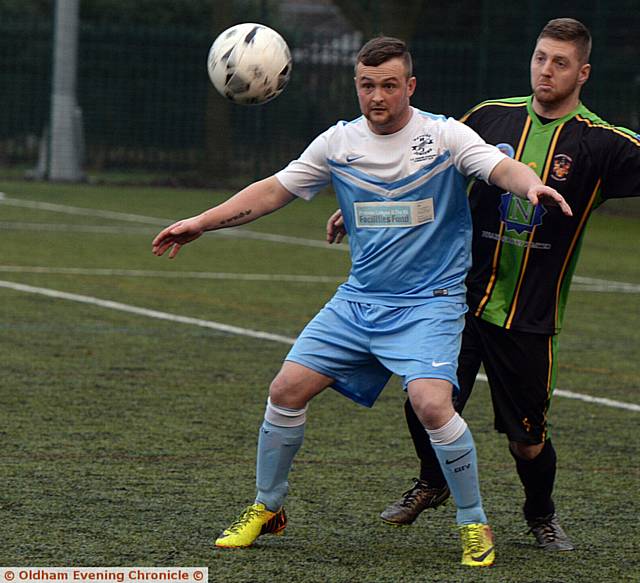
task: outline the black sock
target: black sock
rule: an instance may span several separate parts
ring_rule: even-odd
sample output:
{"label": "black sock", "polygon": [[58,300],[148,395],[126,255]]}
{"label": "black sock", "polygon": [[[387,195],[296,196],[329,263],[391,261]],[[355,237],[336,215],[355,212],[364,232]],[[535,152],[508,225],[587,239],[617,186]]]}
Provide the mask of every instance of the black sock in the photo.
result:
{"label": "black sock", "polygon": [[519,457],[510,449],[511,454],[516,463],[516,469],[525,490],[525,502],[523,508],[525,519],[530,520],[546,516],[555,512],[555,508],[552,496],[556,471],[556,453],[550,441],[547,440],[540,453],[533,460],[525,460]]}
{"label": "black sock", "polygon": [[420,479],[427,481],[432,486],[436,488],[441,488],[445,486],[446,482],[439,463],[432,446],[428,435],[424,427],[416,415],[408,398],[405,403],[405,414],[407,423],[414,445],[417,455],[421,462]]}

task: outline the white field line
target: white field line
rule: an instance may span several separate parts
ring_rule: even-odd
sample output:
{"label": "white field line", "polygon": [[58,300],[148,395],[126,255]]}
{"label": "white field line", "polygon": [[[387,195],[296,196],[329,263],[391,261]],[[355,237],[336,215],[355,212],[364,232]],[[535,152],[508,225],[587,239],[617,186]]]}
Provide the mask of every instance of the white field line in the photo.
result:
{"label": "white field line", "polygon": [[[572,399],[579,400],[586,402],[598,404],[610,407],[619,408],[632,411],[640,412],[640,405],[604,398],[596,397],[575,392],[556,388],[553,393],[554,396],[559,396]],[[488,377],[480,372],[475,379],[484,382],[488,382]]]}
{"label": "white field line", "polygon": [[52,223],[20,222],[6,222],[0,222],[0,231],[12,230],[16,231],[57,232],[71,233],[75,232],[80,233],[92,233],[121,235],[126,234],[142,234],[150,237],[158,231],[158,228],[139,226],[105,225],[94,225],[74,224]]}
{"label": "white field line", "polygon": [[[98,276],[139,277],[207,279],[261,281],[275,281],[309,283],[325,283],[342,282],[346,278],[337,276],[276,274],[251,274],[241,273],[177,271],[81,268],[32,266],[20,266],[0,265],[0,272],[11,273],[26,273],[84,275]],[[574,286],[574,291],[640,294],[640,285],[622,282],[618,282],[575,276],[574,280],[581,282],[585,279],[588,283],[587,287]],[[597,286],[592,282],[599,282]]]}
{"label": "white field line", "polygon": [[[170,224],[175,220],[148,216],[42,202],[11,198],[0,191],[0,204],[82,216],[87,216],[153,225],[157,227]],[[75,232],[91,232],[107,234],[153,234],[157,230],[152,228],[90,225],[34,223],[16,222],[0,222],[0,229]],[[338,245],[330,245],[320,240],[309,239],[251,231],[240,227],[207,233],[211,235],[218,235],[313,247],[348,252],[350,247],[346,244]],[[640,293],[640,285],[578,276],[573,276],[574,291],[616,293]]]}
{"label": "white field line", "polygon": [[[170,219],[134,214],[72,206],[10,198],[0,191],[0,204],[19,207],[36,209],[73,215],[87,216],[152,225],[159,227],[167,226],[173,223],[176,219]],[[320,239],[308,239],[296,237],[251,231],[241,227],[217,230],[206,234],[258,240],[313,247],[348,252],[348,245],[330,245]],[[123,231],[108,231],[109,227],[75,226],[71,225],[59,226],[50,226],[32,222],[33,229],[40,230],[56,230],[91,232],[113,232],[118,233]],[[12,225],[6,222],[2,225]],[[24,225],[29,223],[20,223]]]}
{"label": "white field line", "polygon": [[204,272],[116,269],[86,268],[44,267],[34,266],[14,266],[0,265],[0,272],[9,273],[57,274],[66,275],[84,275],[93,276],[155,278],[184,279],[238,280],[243,281],[275,281],[299,283],[337,283],[345,281],[345,277],[336,276],[281,274],[231,273],[221,272]]}
{"label": "white field line", "polygon": [[572,291],[595,292],[631,293],[640,293],[640,284],[612,281],[580,276],[574,276]]}
{"label": "white field line", "polygon": [[[291,345],[295,342],[295,338],[238,327],[201,319],[182,316],[134,306],[84,295],[69,293],[51,289],[31,286],[0,280],[0,287],[22,292],[42,295],[56,299],[63,299],[153,318],[163,320],[198,326],[234,334]],[[640,405],[602,398],[556,389],[554,393],[560,396],[611,407],[640,412]],[[480,374],[477,378],[482,381],[488,380],[485,375]]]}
{"label": "white field line", "polygon": [[172,314],[93,297],[44,288],[31,286],[7,281],[0,280],[0,287],[22,292],[41,295],[57,299],[62,299],[101,307],[113,310],[135,314],[157,319],[199,326],[233,334],[282,343],[292,345],[295,339],[290,338],[280,335],[253,330],[200,319]]}

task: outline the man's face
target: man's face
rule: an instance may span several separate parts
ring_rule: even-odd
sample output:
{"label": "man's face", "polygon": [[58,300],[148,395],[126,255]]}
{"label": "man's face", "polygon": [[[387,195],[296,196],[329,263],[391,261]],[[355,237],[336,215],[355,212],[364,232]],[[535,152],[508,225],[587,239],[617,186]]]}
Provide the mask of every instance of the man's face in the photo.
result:
{"label": "man's face", "polygon": [[377,66],[368,66],[361,63],[357,63],[355,81],[359,104],[361,111],[368,121],[371,129],[374,133],[383,134],[393,133],[404,127],[410,118],[409,101],[415,90],[416,81],[414,77],[407,78],[404,62],[400,57],[395,57]]}
{"label": "man's face", "polygon": [[532,57],[530,70],[531,74],[531,85],[536,101],[548,107],[561,104],[566,101],[578,97],[582,86],[589,78],[590,65],[581,63],[575,43],[547,38],[543,38],[538,41]]}

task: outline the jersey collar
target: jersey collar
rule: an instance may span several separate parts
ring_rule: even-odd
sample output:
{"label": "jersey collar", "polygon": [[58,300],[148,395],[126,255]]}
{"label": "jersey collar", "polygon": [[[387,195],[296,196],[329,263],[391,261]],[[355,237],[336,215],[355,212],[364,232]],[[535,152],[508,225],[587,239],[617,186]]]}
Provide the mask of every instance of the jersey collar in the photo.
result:
{"label": "jersey collar", "polygon": [[564,116],[545,124],[541,122],[532,105],[533,99],[533,94],[528,97],[526,104],[529,116],[532,121],[532,125],[537,129],[554,129],[559,125],[566,122],[572,118],[577,114],[584,110],[584,106],[580,100],[576,108]]}

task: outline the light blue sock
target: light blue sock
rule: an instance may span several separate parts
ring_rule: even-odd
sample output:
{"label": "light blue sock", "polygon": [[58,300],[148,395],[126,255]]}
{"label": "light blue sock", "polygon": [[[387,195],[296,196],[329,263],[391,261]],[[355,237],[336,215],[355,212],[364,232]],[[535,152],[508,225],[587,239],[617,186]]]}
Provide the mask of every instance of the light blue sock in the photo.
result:
{"label": "light blue sock", "polygon": [[264,420],[260,429],[257,452],[257,464],[256,481],[257,491],[256,502],[261,502],[270,510],[275,512],[281,508],[288,491],[288,476],[293,460],[303,441],[304,431],[304,424],[293,427],[281,427]]}
{"label": "light blue sock", "polygon": [[435,452],[457,507],[457,514],[456,518],[458,524],[487,523],[487,519],[483,509],[479,486],[476,449],[471,432],[467,427],[461,435],[451,443],[445,445],[432,443]]}

